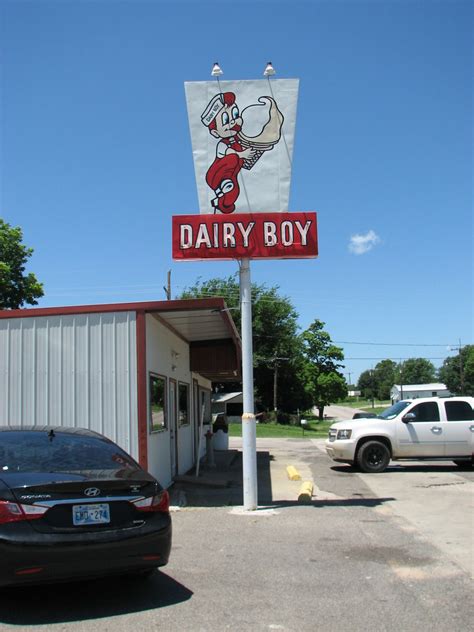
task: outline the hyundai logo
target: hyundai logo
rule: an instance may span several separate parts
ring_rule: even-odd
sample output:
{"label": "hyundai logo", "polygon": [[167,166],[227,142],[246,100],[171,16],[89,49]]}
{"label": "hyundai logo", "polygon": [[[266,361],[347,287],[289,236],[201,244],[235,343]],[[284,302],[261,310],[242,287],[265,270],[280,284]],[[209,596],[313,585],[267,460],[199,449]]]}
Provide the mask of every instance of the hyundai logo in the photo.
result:
{"label": "hyundai logo", "polygon": [[100,494],[100,490],[98,488],[94,487],[91,487],[84,490],[84,494],[89,497],[95,497],[99,495]]}

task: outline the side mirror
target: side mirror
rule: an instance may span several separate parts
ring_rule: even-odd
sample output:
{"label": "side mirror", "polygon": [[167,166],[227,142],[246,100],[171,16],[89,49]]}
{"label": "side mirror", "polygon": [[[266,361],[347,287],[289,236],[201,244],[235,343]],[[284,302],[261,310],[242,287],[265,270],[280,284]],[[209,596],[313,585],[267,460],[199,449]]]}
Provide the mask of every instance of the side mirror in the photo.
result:
{"label": "side mirror", "polygon": [[402,421],[403,423],[407,424],[413,421],[416,421],[417,417],[416,414],[411,412],[412,413],[408,413],[402,417]]}

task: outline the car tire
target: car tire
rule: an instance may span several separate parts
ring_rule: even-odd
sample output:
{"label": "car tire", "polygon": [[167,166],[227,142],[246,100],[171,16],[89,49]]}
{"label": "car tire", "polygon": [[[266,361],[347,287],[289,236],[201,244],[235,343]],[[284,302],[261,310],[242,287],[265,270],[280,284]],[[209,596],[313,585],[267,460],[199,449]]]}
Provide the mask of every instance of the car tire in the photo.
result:
{"label": "car tire", "polygon": [[474,457],[470,459],[469,458],[465,459],[454,460],[453,462],[459,467],[463,469],[472,469],[474,466]]}
{"label": "car tire", "polygon": [[388,466],[391,457],[389,449],[385,444],[380,441],[372,440],[374,441],[368,441],[361,446],[358,451],[356,460],[359,467],[364,473],[379,473],[384,471]]}

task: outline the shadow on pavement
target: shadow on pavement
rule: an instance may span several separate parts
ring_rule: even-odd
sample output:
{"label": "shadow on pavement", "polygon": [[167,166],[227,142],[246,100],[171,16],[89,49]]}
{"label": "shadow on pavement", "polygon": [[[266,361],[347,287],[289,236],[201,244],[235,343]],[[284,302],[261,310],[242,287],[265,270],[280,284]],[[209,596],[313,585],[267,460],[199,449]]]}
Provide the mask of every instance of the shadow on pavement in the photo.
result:
{"label": "shadow on pavement", "polygon": [[[437,464],[430,463],[428,464],[421,464],[419,462],[403,462],[391,463],[383,473],[384,475],[389,474],[395,474],[405,472],[422,472],[426,473],[435,472],[439,473],[448,472],[462,473],[473,469],[466,466],[465,468],[455,465],[450,462],[441,462]],[[362,472],[355,467],[348,464],[343,465],[334,465],[330,466],[332,471],[348,474],[359,474]],[[371,476],[378,476],[378,474],[371,474]]]}
{"label": "shadow on pavement", "polygon": [[[203,466],[202,475],[196,477],[191,474],[184,477],[177,477],[177,481],[170,491],[172,505],[186,507],[242,507],[243,499],[242,452],[235,450],[216,452],[215,467]],[[386,502],[396,500],[392,498],[360,498],[314,499],[308,502],[297,501],[298,487],[295,488],[294,500],[274,500],[274,495],[281,498],[281,493],[277,494],[272,485],[271,472],[271,463],[274,457],[267,451],[257,451],[258,500],[259,510],[309,506],[317,508],[332,507],[376,507]],[[346,466],[334,466],[335,470],[349,473],[353,470]]]}
{"label": "shadow on pavement", "polygon": [[373,508],[384,504],[384,503],[396,500],[394,497],[384,497],[382,498],[361,498],[335,499],[313,500],[309,502],[302,503],[297,501],[280,501],[270,504],[265,507],[259,507],[259,509],[280,509],[298,506],[315,507],[313,508],[338,507],[362,507]]}
{"label": "shadow on pavement", "polygon": [[144,611],[173,605],[190,599],[194,593],[162,572],[157,571],[150,578],[127,576],[117,576],[86,581],[15,588],[3,588],[0,594],[0,622],[16,625],[44,625],[96,619]]}
{"label": "shadow on pavement", "polygon": [[[210,467],[205,463],[201,469],[199,478],[191,472],[186,476],[179,476],[170,491],[171,501],[171,506],[206,507],[243,506],[242,452],[235,450],[214,451],[215,467]],[[269,451],[257,451],[257,471],[259,503],[267,504],[272,502],[272,485],[270,467],[270,463],[273,458]]]}

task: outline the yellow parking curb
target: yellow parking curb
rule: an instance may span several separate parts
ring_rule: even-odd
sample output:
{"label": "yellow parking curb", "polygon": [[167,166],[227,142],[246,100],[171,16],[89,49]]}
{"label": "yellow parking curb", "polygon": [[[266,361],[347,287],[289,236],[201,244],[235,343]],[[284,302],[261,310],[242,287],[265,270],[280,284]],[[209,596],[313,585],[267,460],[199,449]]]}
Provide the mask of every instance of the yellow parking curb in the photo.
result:
{"label": "yellow parking curb", "polygon": [[287,474],[289,479],[294,481],[301,480],[301,476],[298,472],[295,467],[290,465],[286,467]]}
{"label": "yellow parking curb", "polygon": [[310,481],[305,481],[301,486],[298,498],[298,503],[310,503],[312,499],[313,491],[313,483]]}

